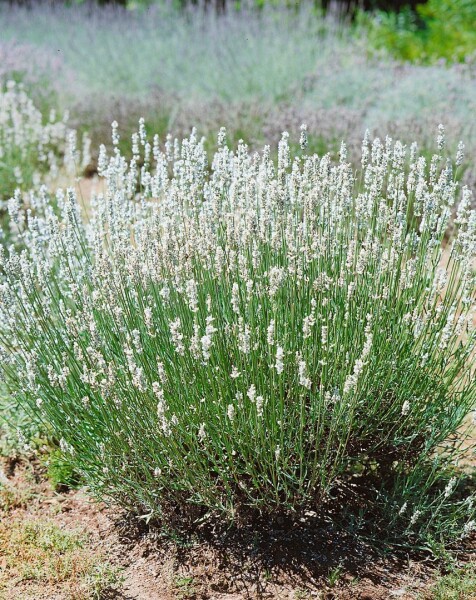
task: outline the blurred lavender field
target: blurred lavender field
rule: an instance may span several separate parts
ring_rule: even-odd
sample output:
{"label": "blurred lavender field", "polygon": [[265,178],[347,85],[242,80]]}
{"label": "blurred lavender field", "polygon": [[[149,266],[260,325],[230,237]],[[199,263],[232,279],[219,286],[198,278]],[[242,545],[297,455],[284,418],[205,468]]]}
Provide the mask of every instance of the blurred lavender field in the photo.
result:
{"label": "blurred lavender field", "polygon": [[[124,138],[135,128],[139,116],[144,116],[151,130],[164,134],[185,135],[195,125],[207,138],[225,124],[233,141],[242,138],[253,147],[276,141],[284,129],[296,134],[302,121],[308,123],[311,145],[318,151],[336,151],[345,137],[354,157],[367,127],[373,135],[397,135],[406,142],[414,139],[431,149],[437,124],[445,124],[451,150],[463,139],[469,152],[476,148],[476,65],[462,64],[424,66],[398,63],[386,55],[370,56],[363,31],[357,31],[337,15],[318,16],[308,7],[295,12],[272,7],[260,12],[230,11],[222,16],[198,7],[180,13],[165,5],[156,5],[145,13],[90,7],[53,7],[39,4],[32,9],[1,7],[0,80],[21,79],[39,106],[70,110],[72,126],[91,133],[94,141],[108,139],[111,119],[118,119]],[[465,180],[472,184],[475,175],[466,170]]]}

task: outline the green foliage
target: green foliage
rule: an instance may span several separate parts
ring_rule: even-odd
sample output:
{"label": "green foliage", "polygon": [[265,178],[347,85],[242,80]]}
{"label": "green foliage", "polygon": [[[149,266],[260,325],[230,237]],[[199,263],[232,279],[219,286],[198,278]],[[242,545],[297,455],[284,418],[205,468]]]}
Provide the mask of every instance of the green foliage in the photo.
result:
{"label": "green foliage", "polygon": [[13,457],[36,454],[46,469],[48,478],[55,489],[63,487],[74,488],[78,486],[80,480],[69,455],[62,452],[52,437],[51,430],[47,425],[30,413],[25,412],[24,407],[4,392],[0,395],[0,456]]}
{"label": "green foliage", "polygon": [[469,564],[460,568],[452,568],[450,572],[438,578],[436,582],[427,593],[422,594],[418,596],[418,600],[473,600],[476,596],[476,567],[473,561]]}
{"label": "green foliage", "polygon": [[64,487],[70,488],[74,488],[78,486],[80,482],[80,479],[75,471],[74,464],[69,455],[61,451],[61,448],[54,448],[47,453],[44,459],[44,463],[47,469],[47,475],[52,484],[55,489],[60,489]]}
{"label": "green foliage", "polygon": [[375,48],[387,50],[400,59],[418,62],[431,63],[443,58],[449,61],[463,62],[475,55],[476,51],[476,5],[473,0],[429,0],[429,2],[417,6],[417,13],[407,10],[397,14],[393,13],[379,13],[375,16],[361,14],[360,22],[369,28],[369,43]]}
{"label": "green foliage", "polygon": [[196,597],[196,592],[193,577],[187,576],[181,576],[176,578],[174,582],[174,586],[176,590],[176,596],[177,600],[183,600],[192,599]]}

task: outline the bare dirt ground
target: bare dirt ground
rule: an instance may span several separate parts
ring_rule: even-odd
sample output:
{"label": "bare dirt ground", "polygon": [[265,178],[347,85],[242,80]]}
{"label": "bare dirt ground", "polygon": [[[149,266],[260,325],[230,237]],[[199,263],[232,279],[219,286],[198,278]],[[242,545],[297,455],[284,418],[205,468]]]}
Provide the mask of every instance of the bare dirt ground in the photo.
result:
{"label": "bare dirt ground", "polygon": [[[129,518],[120,510],[114,510],[92,500],[84,489],[60,492],[53,491],[38,463],[4,461],[1,472],[3,489],[9,490],[0,512],[0,528],[7,532],[18,523],[53,523],[58,531],[83,536],[88,541],[83,553],[76,561],[84,560],[84,552],[98,562],[106,558],[110,569],[118,569],[120,582],[110,588],[103,586],[99,593],[73,585],[71,578],[77,576],[73,569],[72,575],[59,582],[55,577],[28,577],[17,562],[9,563],[5,549],[0,543],[0,599],[8,600],[82,600],[88,598],[127,600],[235,600],[261,599],[292,600],[318,599],[334,600],[426,600],[434,597],[429,591],[435,576],[435,565],[427,560],[418,560],[402,555],[399,559],[376,556],[368,546],[345,535],[337,535],[330,527],[309,532],[305,529],[287,532],[274,529],[265,535],[252,535],[248,532],[225,532],[222,539],[214,542],[186,543],[162,539],[157,530]],[[18,548],[18,561],[25,554]]]}

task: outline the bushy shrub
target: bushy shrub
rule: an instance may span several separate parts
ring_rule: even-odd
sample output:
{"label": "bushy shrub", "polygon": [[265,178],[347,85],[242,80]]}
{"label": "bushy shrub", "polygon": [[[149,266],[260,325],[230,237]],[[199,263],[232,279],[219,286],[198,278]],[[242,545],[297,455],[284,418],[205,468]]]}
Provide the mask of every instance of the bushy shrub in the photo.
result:
{"label": "bushy shrub", "polygon": [[180,98],[221,99],[229,102],[257,98],[269,102],[291,97],[306,75],[341,45],[339,36],[343,29],[339,22],[315,16],[311,7],[305,6],[299,11],[288,10],[284,7],[270,7],[258,13],[251,10],[233,11],[218,17],[214,12],[191,6],[183,12],[168,4],[160,4],[147,11],[127,12],[113,8],[81,7],[72,8],[40,6],[29,11],[21,9],[0,10],[2,21],[2,37],[7,41],[17,40],[37,46],[43,52],[55,52],[60,49],[65,76],[72,72],[76,74],[76,81],[63,91],[74,101],[77,93],[97,92],[142,96],[153,91],[167,92]]}
{"label": "bushy shrub", "polygon": [[36,107],[44,114],[49,114],[50,110],[58,108],[58,97],[65,88],[69,88],[74,85],[74,75],[67,71],[61,56],[58,52],[54,52],[53,48],[43,49],[36,44],[20,43],[14,39],[6,40],[3,35],[0,44],[0,84],[2,88],[10,81],[20,84],[27,94],[33,101]]}
{"label": "bushy shrub", "polygon": [[[33,197],[32,191],[38,192],[42,187],[55,181],[61,173],[72,174],[85,168],[89,162],[89,141],[87,134],[83,136],[82,154],[76,149],[77,133],[67,126],[67,114],[61,119],[57,118],[55,111],[51,111],[47,120],[36,107],[21,85],[17,85],[14,81],[8,81],[4,90],[0,87],[0,217],[3,223],[1,243],[11,242],[7,214],[7,205],[11,204],[15,212],[16,205],[32,211],[42,208],[43,203],[38,201],[39,196]],[[16,233],[24,224],[19,222],[13,224],[12,230]]]}
{"label": "bushy shrub", "polygon": [[[70,172],[81,169],[80,155],[76,152],[76,133],[67,126],[68,114],[61,119],[57,118],[55,111],[51,111],[47,118],[42,115],[21,85],[17,85],[14,81],[8,81],[4,89],[0,89],[0,200],[8,200],[17,189],[28,190],[47,181],[54,181],[62,168]],[[84,139],[85,148],[84,161],[88,162],[88,140]],[[74,147],[74,155],[69,151]]]}
{"label": "bushy shrub", "polygon": [[0,200],[8,200],[14,193],[17,188],[28,190],[33,187],[37,187],[46,179],[53,180],[64,165],[70,163],[73,168],[75,157],[68,154],[69,138],[76,135],[66,126],[67,115],[60,121],[53,111],[46,120],[22,87],[9,80],[4,89],[0,89]]}
{"label": "bushy shrub", "polygon": [[[306,129],[301,129],[301,152],[291,157],[287,134],[283,134],[275,164],[268,148],[253,155],[242,142],[235,152],[229,149],[222,129],[211,166],[195,132],[185,141],[148,142],[143,122],[133,140],[133,160],[128,164],[119,153],[117,128],[112,131],[115,150],[110,158],[102,147],[99,160],[100,174],[107,179],[107,192],[92,200],[90,217],[84,220],[72,188],[55,196],[63,216],[32,217],[20,237],[26,251],[1,253],[1,369],[11,394],[51,425],[79,472],[98,496],[174,526],[178,520],[216,515],[247,522],[258,514],[277,515],[332,514],[385,526],[387,535],[450,538],[472,530],[473,499],[464,497],[456,463],[463,453],[460,426],[474,404],[476,392],[470,366],[476,343],[474,324],[476,212],[470,209],[471,191],[462,189],[453,239],[444,250],[443,241],[452,207],[459,195],[451,163],[444,159],[444,134],[440,127],[437,154],[429,161],[390,139],[363,140],[361,170],[354,174],[342,145],[339,161],[306,153]],[[10,220],[22,220],[15,206]]]}
{"label": "bushy shrub", "polygon": [[420,62],[434,62],[440,59],[445,59],[452,61],[463,62],[475,56],[476,52],[476,6],[473,0],[431,0],[418,5],[415,12],[408,10],[398,14],[390,13],[378,13],[376,18],[362,15],[361,19],[366,25],[370,25],[370,41],[376,48],[384,48],[401,59]]}

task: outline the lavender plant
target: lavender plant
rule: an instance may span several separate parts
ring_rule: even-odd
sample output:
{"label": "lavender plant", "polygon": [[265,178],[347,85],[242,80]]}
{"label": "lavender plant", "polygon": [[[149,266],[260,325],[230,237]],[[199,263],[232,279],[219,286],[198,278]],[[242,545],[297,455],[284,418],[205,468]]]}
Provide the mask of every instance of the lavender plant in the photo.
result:
{"label": "lavender plant", "polygon": [[66,167],[74,173],[75,157],[67,153],[70,146],[68,139],[76,134],[67,126],[67,114],[59,120],[53,110],[46,120],[21,86],[10,80],[6,84],[5,89],[0,89],[0,200],[8,200],[14,193],[16,189],[28,190],[45,182],[54,181],[62,167]]}
{"label": "lavender plant", "polygon": [[[3,221],[7,220],[7,205],[10,204],[13,212],[20,206],[31,211],[42,210],[42,203],[38,204],[38,197],[33,192],[38,192],[42,186],[51,185],[62,172],[70,176],[78,170],[84,169],[90,161],[89,148],[90,143],[87,134],[83,136],[82,154],[76,147],[77,133],[67,126],[68,113],[59,120],[52,109],[47,120],[22,87],[10,80],[3,91],[0,86],[0,214]],[[11,242],[8,223],[4,223],[1,233],[1,243]],[[13,223],[12,230],[16,230],[19,224]]]}
{"label": "lavender plant", "polygon": [[[222,128],[211,165],[195,130],[185,141],[148,139],[143,120],[132,144],[133,159],[128,163],[120,153],[117,123],[113,124],[113,154],[100,150],[99,170],[107,182],[107,193],[93,198],[87,219],[72,188],[55,194],[61,217],[45,204],[44,216],[22,217],[17,206],[9,207],[23,251],[1,251],[1,370],[10,394],[49,424],[93,492],[103,499],[173,526],[176,519],[220,517],[248,521],[260,514],[330,514],[384,526],[388,536],[444,540],[466,535],[474,528],[473,497],[465,496],[457,462],[464,454],[461,424],[474,405],[476,392],[472,370],[476,337],[474,326],[476,222],[469,189],[459,190],[452,163],[445,156],[443,127],[438,134],[438,153],[429,161],[392,139],[363,141],[360,171],[352,170],[342,144],[339,161],[306,152],[307,128],[301,130],[301,151],[292,157],[287,133],[282,134],[276,163],[267,145],[261,154],[251,154],[244,142],[231,151]],[[459,201],[454,237],[444,249],[444,235],[457,197]],[[463,160],[461,146],[455,167]]]}

